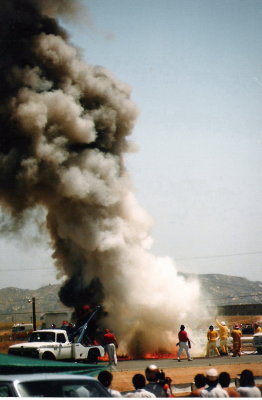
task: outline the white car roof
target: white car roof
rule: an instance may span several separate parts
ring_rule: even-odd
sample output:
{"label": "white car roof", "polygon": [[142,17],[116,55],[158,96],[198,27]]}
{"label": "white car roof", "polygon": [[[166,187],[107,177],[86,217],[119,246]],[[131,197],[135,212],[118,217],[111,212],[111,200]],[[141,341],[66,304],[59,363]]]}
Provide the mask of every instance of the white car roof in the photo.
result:
{"label": "white car roof", "polygon": [[0,375],[0,382],[3,381],[7,381],[12,382],[17,381],[22,382],[27,381],[52,380],[79,380],[94,381],[98,381],[94,378],[89,376],[84,375],[80,375],[61,373],[33,373],[31,374],[20,374]]}
{"label": "white car roof", "polygon": [[52,332],[57,333],[64,333],[67,331],[64,329],[51,328],[49,329],[44,329],[33,331],[33,333],[41,333],[43,332],[48,333]]}

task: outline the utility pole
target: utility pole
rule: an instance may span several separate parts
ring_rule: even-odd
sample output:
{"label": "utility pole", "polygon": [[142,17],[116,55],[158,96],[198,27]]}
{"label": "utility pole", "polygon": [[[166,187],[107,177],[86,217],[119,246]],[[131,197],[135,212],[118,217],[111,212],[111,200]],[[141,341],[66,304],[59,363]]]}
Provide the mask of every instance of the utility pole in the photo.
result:
{"label": "utility pole", "polygon": [[27,298],[28,303],[32,303],[32,318],[33,330],[36,330],[36,314],[35,301],[35,297],[31,297],[33,298]]}
{"label": "utility pole", "polygon": [[33,325],[33,330],[36,330],[36,316],[35,301],[35,297],[32,297],[32,311],[33,321],[32,319]]}

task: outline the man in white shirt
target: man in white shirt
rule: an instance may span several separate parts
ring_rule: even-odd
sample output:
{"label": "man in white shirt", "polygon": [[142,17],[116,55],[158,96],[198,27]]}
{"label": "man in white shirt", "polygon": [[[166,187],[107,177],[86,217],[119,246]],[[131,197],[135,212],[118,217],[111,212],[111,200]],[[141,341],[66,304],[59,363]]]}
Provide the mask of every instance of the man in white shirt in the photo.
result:
{"label": "man in white shirt", "polygon": [[98,380],[108,391],[111,395],[113,397],[122,397],[120,392],[111,388],[113,377],[112,373],[106,370],[102,371],[101,371],[98,376]]}
{"label": "man in white shirt", "polygon": [[218,382],[218,377],[219,379],[218,371],[214,368],[212,368],[207,371],[206,376],[207,387],[201,391],[200,396],[200,397],[209,398],[220,398],[229,397],[228,393],[224,390],[223,390],[221,386]]}
{"label": "man in white shirt", "polygon": [[135,391],[127,393],[125,396],[126,397],[153,398],[157,397],[153,393],[148,391],[145,389],[146,381],[144,375],[140,374],[135,374],[132,379],[132,382],[134,386],[135,390]]}

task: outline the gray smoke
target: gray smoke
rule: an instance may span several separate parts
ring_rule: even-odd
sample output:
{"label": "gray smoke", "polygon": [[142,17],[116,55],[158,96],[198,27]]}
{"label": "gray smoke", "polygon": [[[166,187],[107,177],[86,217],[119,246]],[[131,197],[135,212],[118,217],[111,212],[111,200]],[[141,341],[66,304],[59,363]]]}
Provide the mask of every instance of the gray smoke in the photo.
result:
{"label": "gray smoke", "polygon": [[1,131],[0,150],[0,199],[3,209],[14,218],[18,218],[39,206],[46,208],[46,225],[50,235],[54,261],[59,275],[65,277],[66,283],[60,294],[64,303],[69,306],[77,306],[87,303],[93,305],[103,302],[108,314],[107,323],[118,335],[123,350],[135,355],[142,355],[164,348],[171,351],[175,348],[177,330],[180,324],[197,325],[201,303],[198,282],[186,283],[184,279],[178,276],[174,263],[168,258],[157,258],[150,253],[151,238],[149,234],[152,220],[138,204],[133,193],[131,180],[125,168],[123,154],[133,149],[127,138],[132,132],[138,112],[130,98],[131,94],[130,88],[118,80],[107,69],[84,64],[78,50],[69,43],[67,34],[54,19],[60,13],[67,16],[78,13],[74,6],[76,2],[56,0],[1,0],[0,15],[1,55],[0,59],[1,87],[0,127]]}

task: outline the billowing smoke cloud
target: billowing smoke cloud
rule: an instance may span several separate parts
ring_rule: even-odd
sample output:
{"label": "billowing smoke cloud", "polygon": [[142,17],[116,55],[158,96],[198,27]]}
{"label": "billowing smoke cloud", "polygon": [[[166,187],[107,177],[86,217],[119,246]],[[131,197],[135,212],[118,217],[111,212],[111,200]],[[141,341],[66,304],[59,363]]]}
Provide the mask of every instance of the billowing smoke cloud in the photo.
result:
{"label": "billowing smoke cloud", "polygon": [[67,35],[54,19],[57,13],[69,14],[76,11],[71,1],[1,0],[0,16],[1,53],[0,62],[1,76],[0,139],[0,200],[3,208],[15,218],[42,205],[46,210],[46,224],[50,234],[54,261],[60,275],[66,277],[66,282],[60,293],[61,298],[66,305],[77,307],[87,303],[94,306],[103,303],[108,315],[106,323],[117,333],[123,349],[132,354],[140,355],[162,349],[173,350],[179,325],[183,322],[190,329],[198,324],[200,308],[200,292],[197,282],[189,283],[177,275],[174,263],[168,258],[157,258],[150,253],[150,237],[151,219],[137,203],[132,190],[132,184],[124,165],[123,153],[133,150],[127,138],[131,134],[137,115],[137,110],[130,98],[131,93],[129,87],[116,79],[111,73],[101,67],[86,65],[81,59],[78,50],[69,43]]}

